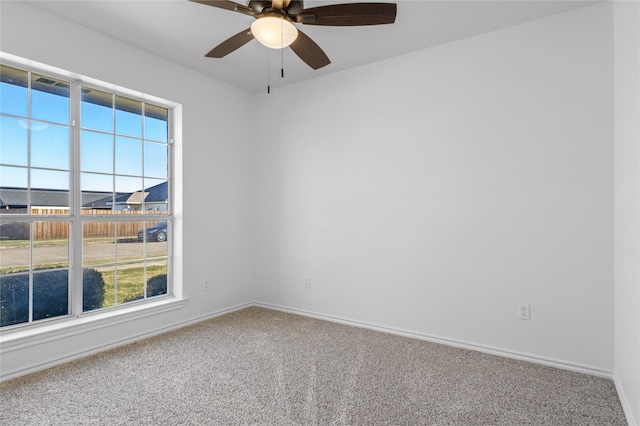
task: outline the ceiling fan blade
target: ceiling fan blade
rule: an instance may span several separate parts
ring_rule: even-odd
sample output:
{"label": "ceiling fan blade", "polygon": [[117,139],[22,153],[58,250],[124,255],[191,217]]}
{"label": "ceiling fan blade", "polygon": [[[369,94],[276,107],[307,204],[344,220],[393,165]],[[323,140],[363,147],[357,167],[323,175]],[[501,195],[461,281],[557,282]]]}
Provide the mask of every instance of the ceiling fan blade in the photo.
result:
{"label": "ceiling fan blade", "polygon": [[221,58],[241,47],[250,41],[254,38],[250,28],[248,28],[240,32],[221,43],[205,55],[206,57],[215,58]]}
{"label": "ceiling fan blade", "polygon": [[[395,3],[351,3],[347,4],[339,4],[323,6],[301,10],[299,14],[304,18],[300,21],[305,24],[312,25],[339,26],[356,26],[369,25],[390,24],[395,22],[397,7]],[[311,14],[315,15],[315,20],[308,18]]]}
{"label": "ceiling fan blade", "polygon": [[235,11],[253,16],[254,16],[254,10],[251,8],[244,5],[239,4],[229,0],[190,0],[190,1],[201,4],[232,11]]}
{"label": "ceiling fan blade", "polygon": [[301,31],[298,29],[298,35],[296,39],[289,47],[306,63],[315,70],[323,67],[331,63],[331,62],[325,53],[314,41]]}

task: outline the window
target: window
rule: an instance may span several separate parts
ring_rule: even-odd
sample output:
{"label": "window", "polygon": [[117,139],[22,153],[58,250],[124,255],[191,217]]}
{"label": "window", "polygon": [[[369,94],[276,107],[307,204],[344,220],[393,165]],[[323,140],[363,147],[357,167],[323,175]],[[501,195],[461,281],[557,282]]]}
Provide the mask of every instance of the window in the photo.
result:
{"label": "window", "polygon": [[35,323],[148,300],[171,294],[172,201],[171,196],[171,107],[161,102],[147,102],[140,97],[109,91],[99,85],[77,82],[34,69],[2,64],[0,71],[0,281],[0,326],[4,328]]}

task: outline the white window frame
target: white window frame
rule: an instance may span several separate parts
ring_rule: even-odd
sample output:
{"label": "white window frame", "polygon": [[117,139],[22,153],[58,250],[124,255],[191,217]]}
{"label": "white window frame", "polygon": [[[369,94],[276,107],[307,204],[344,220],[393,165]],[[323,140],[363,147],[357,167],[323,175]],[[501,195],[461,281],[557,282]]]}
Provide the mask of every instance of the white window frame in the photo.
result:
{"label": "white window frame", "polygon": [[[176,181],[181,181],[182,167],[176,168],[176,158],[181,159],[181,148],[176,151],[176,141],[180,139],[182,119],[182,108],[180,104],[70,72],[5,53],[0,51],[0,64],[48,76],[69,82],[70,86],[70,176],[70,215],[33,215],[29,212],[25,215],[6,215],[4,220],[19,221],[61,221],[69,223],[69,266],[70,272],[69,311],[68,315],[34,321],[30,317],[29,322],[12,325],[0,328],[1,343],[8,344],[16,339],[36,337],[43,332],[63,332],[68,326],[98,323],[114,323],[117,318],[130,320],[182,307],[186,301],[182,297],[181,280],[175,279],[182,274],[181,260],[176,264],[174,253],[182,253],[181,230],[181,220],[176,227],[176,211],[181,219],[181,191],[176,191],[174,186]],[[167,215],[136,215],[136,220],[167,220],[169,228],[169,238],[167,242],[167,294],[90,311],[83,312],[82,283],[82,224],[86,222],[109,221],[117,222],[134,220],[116,215],[82,215],[82,196],[80,182],[80,128],[81,87],[90,87],[106,92],[166,108],[169,112],[168,121],[168,197],[169,201]],[[30,292],[29,308],[32,312],[32,297]]]}

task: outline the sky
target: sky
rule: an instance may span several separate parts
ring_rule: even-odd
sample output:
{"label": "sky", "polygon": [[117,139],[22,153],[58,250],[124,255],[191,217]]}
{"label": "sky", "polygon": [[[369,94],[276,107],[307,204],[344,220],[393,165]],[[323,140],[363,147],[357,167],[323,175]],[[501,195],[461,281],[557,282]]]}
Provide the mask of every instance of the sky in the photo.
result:
{"label": "sky", "polygon": [[[123,100],[129,107],[115,108],[103,106],[83,95],[81,110],[80,150],[81,154],[81,185],[83,191],[133,192],[159,184],[167,180],[168,151],[167,146],[167,121],[141,114],[141,108],[134,102]],[[31,188],[69,190],[71,158],[70,102],[67,88],[63,87],[59,91],[63,95],[37,90],[35,81],[31,93],[31,117],[28,116],[28,89],[19,84],[2,81],[0,85],[0,187],[27,187],[29,161],[31,166]],[[137,108],[140,112],[136,113],[125,111]],[[40,76],[33,74],[33,80]],[[100,92],[94,91],[99,94],[109,96]]]}

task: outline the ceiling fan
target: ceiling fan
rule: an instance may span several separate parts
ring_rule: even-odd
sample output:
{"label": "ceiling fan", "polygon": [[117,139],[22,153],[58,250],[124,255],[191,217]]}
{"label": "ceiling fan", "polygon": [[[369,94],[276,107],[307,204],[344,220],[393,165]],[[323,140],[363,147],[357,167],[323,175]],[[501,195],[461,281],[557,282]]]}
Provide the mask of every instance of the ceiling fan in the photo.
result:
{"label": "ceiling fan", "polygon": [[222,58],[255,38],[267,47],[278,48],[291,47],[295,54],[313,69],[318,69],[330,64],[330,60],[322,49],[310,38],[292,24],[299,23],[307,25],[336,26],[353,26],[391,24],[395,22],[396,12],[396,3],[354,3],[329,5],[304,9],[304,0],[247,0],[245,6],[229,0],[189,0],[202,4],[245,14],[256,19],[250,27],[222,42],[204,56],[214,58]]}

